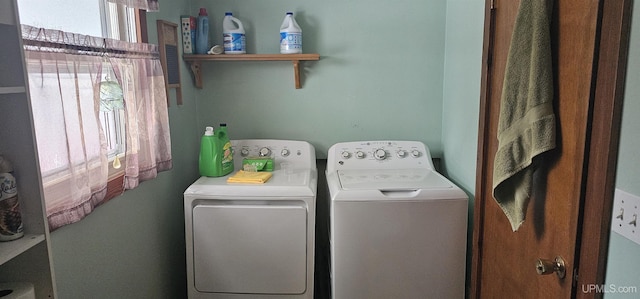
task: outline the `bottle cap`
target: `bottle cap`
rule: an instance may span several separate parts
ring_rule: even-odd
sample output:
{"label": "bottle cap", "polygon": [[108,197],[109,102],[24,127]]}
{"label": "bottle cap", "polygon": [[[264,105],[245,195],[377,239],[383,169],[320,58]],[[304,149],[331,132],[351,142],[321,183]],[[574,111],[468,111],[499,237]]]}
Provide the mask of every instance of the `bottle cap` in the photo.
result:
{"label": "bottle cap", "polygon": [[205,130],[205,134],[203,135],[208,136],[213,136],[214,134],[213,127],[206,127]]}
{"label": "bottle cap", "polygon": [[225,16],[231,16],[232,14],[232,12],[225,12]]}
{"label": "bottle cap", "polygon": [[200,8],[199,13],[199,15],[204,16],[208,16],[208,14],[206,10],[206,8]]}

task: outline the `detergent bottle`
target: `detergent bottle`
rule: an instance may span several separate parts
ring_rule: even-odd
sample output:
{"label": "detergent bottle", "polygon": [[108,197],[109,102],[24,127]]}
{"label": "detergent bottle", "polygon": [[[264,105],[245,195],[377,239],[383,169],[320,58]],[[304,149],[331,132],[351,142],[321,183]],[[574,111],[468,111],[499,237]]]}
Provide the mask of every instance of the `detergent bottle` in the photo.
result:
{"label": "detergent bottle", "polygon": [[213,127],[206,127],[204,135],[202,136],[199,160],[199,169],[200,175],[210,177],[217,177],[224,176],[234,171],[233,154],[230,141],[227,134],[226,124],[220,124],[220,128],[214,133]]}
{"label": "detergent bottle", "polygon": [[300,27],[297,23],[294,17],[292,12],[287,12],[284,20],[280,28],[280,50],[281,54],[298,54],[302,53],[302,31]]}
{"label": "detergent bottle", "polygon": [[226,175],[234,171],[234,167],[233,154],[230,140],[227,133],[227,127],[225,123],[221,123],[217,135],[219,142],[220,149],[222,158],[221,165],[221,175]]}
{"label": "detergent bottle", "polygon": [[206,8],[200,8],[199,14],[197,18],[196,35],[196,54],[206,54],[209,49],[208,46],[209,24],[208,16]]}
{"label": "detergent bottle", "polygon": [[213,127],[206,127],[205,132],[201,139],[201,145],[199,157],[199,171],[201,176],[216,176],[215,170],[214,157],[214,150],[216,147],[216,142]]}
{"label": "detergent bottle", "polygon": [[223,45],[225,54],[246,54],[246,44],[245,31],[242,22],[238,19],[232,16],[232,12],[226,12],[223,21]]}

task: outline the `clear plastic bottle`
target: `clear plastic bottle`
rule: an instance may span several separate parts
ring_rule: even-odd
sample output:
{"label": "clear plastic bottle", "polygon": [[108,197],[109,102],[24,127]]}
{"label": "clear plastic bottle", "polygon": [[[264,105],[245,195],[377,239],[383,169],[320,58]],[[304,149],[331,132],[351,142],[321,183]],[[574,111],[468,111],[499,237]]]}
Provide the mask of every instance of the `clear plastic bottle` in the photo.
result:
{"label": "clear plastic bottle", "polygon": [[207,14],[206,8],[200,8],[199,14],[197,18],[196,35],[196,54],[206,54],[209,49],[208,45],[209,27],[208,12]]}
{"label": "clear plastic bottle", "polygon": [[242,22],[238,19],[232,16],[232,12],[226,12],[223,21],[223,45],[225,54],[246,54],[246,42],[245,31]]}
{"label": "clear plastic bottle", "polygon": [[20,210],[16,180],[13,174],[13,168],[11,163],[0,154],[0,241],[9,241],[17,239],[24,236],[22,219]]}
{"label": "clear plastic bottle", "polygon": [[293,16],[293,12],[287,12],[283,22],[280,28],[280,50],[281,54],[298,54],[302,53],[302,30],[298,24]]}

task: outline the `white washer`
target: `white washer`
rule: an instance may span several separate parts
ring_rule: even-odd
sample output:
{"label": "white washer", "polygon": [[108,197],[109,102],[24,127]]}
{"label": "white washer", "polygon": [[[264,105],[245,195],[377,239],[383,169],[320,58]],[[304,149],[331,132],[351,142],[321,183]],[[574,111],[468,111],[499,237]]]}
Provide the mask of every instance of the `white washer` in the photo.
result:
{"label": "white washer", "polygon": [[273,175],[265,184],[239,184],[225,182],[230,175],[216,178],[202,177],[190,186],[184,193],[188,291],[189,298],[313,298],[314,288],[314,259],[317,177],[315,154],[313,146],[305,141],[269,140],[254,139],[250,140],[231,140],[236,171],[241,169],[242,159],[247,156],[272,156],[275,162]]}
{"label": "white washer", "polygon": [[332,294],[334,299],[371,298],[465,298],[465,270],[468,197],[462,190],[435,171],[428,148],[422,142],[408,141],[365,141],[338,143],[329,148],[326,173],[330,197],[330,233]]}

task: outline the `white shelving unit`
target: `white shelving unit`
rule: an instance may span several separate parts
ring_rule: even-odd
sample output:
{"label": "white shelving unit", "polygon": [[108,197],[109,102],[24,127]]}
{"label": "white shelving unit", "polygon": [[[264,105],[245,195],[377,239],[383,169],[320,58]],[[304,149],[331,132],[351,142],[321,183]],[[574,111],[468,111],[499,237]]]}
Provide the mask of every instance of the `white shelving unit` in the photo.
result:
{"label": "white shelving unit", "polygon": [[39,170],[31,110],[23,48],[16,0],[1,0],[0,5],[0,63],[0,152],[12,162],[17,183],[25,235],[19,239],[7,242],[0,242],[0,282],[29,282],[34,285],[37,298],[56,298],[48,228],[45,213],[41,178]]}

